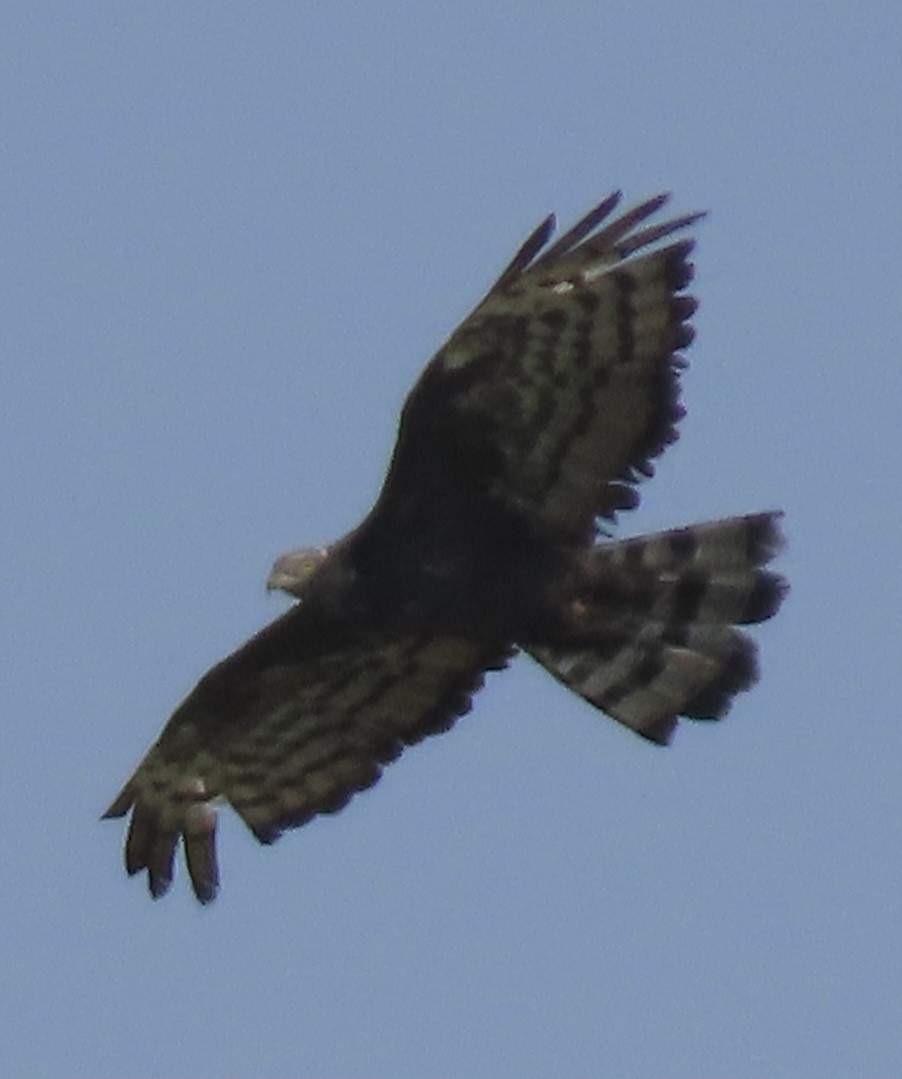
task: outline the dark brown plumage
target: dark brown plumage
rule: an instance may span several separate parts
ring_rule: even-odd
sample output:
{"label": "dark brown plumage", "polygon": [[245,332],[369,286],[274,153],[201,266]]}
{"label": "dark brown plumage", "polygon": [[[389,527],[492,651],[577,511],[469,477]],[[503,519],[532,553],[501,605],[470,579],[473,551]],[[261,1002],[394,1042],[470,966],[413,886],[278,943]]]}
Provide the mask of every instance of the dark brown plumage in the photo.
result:
{"label": "dark brown plumage", "polygon": [[503,668],[518,648],[526,651],[568,688],[652,742],[667,743],[679,718],[718,719],[757,676],[755,645],[735,626],[763,621],[777,611],[787,586],[766,567],[781,546],[777,513],[761,513],[614,543],[605,537],[618,512],[638,505],[637,483],[653,473],[653,460],[678,436],[680,351],[692,342],[691,240],[669,240],[700,215],[646,225],[666,200],[662,195],[615,219],[616,193],[549,247],[554,221],[549,217],[526,241],[487,295],[431,361],[404,405],[396,447],[380,498],[359,527],[330,548],[298,552],[277,560],[269,583],[300,598],[298,604],[206,674],[176,712],[105,816],[118,817],[133,810],[125,852],[128,873],[146,870],[154,897],[168,890],[178,841],[183,840],[191,883],[200,901],[212,900],[218,885],[212,798],[226,798],[262,843],[320,813],[336,812],[407,746],[449,727],[467,711],[486,671]]}

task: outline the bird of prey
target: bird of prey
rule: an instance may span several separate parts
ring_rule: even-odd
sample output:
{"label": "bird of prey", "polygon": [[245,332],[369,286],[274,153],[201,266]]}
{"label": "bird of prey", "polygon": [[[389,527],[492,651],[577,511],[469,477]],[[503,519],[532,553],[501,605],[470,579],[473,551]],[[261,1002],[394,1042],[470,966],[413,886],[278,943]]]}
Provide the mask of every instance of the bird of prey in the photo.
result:
{"label": "bird of prey", "polygon": [[553,215],[531,233],[484,298],[433,357],[405,402],[389,471],[374,506],[358,527],[330,546],[295,552],[277,559],[268,582],[297,598],[293,607],[201,677],[104,815],[109,819],[131,814],[124,854],[128,874],[145,871],[154,898],[168,891],[181,841],[194,894],[206,904],[219,889],[213,800],[228,801],[262,844],[318,815],[340,810],[353,794],[373,784],[405,747],[447,729],[468,710],[486,672],[503,669],[518,651],[526,652],[569,690],[652,743],[667,744],[680,718],[717,720],[757,678],[756,645],[738,626],[761,622],[776,613],[786,591],[785,579],[767,568],[782,544],[778,512],[762,512],[616,541],[610,536],[617,513],[637,507],[637,483],[653,474],[653,460],[678,437],[682,351],[692,342],[692,238],[673,238],[697,222],[700,213],[650,224],[668,196],[657,196],[617,216],[617,191],[553,243]]}

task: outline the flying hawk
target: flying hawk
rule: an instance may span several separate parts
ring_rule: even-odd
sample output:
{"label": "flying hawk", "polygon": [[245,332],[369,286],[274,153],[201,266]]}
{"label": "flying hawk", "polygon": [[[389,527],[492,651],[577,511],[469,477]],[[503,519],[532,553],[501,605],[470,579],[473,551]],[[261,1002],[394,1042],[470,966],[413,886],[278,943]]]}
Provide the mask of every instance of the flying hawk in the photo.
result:
{"label": "flying hawk", "polygon": [[319,814],[338,812],[354,793],[372,785],[405,747],[447,729],[468,710],[486,672],[502,669],[519,649],[526,652],[567,688],[652,743],[667,744],[680,718],[718,719],[757,678],[756,646],[736,625],[758,623],[775,614],[788,586],[766,567],[782,545],[777,511],[741,516],[615,542],[608,538],[616,513],[638,505],[637,483],[653,474],[653,460],[678,436],[681,354],[692,340],[691,239],[670,239],[703,215],[647,224],[668,198],[658,196],[615,218],[621,194],[615,192],[552,244],[553,215],[530,235],[479,305],[434,356],[403,406],[397,441],[381,494],[361,526],[329,547],[296,552],[277,559],[268,583],[297,597],[298,603],[206,674],[180,706],[104,816],[115,819],[132,811],[124,853],[128,874],[147,870],[150,893],[159,898],[171,886],[176,848],[182,840],[193,891],[204,904],[215,897],[219,881],[212,800],[224,798],[263,844]]}

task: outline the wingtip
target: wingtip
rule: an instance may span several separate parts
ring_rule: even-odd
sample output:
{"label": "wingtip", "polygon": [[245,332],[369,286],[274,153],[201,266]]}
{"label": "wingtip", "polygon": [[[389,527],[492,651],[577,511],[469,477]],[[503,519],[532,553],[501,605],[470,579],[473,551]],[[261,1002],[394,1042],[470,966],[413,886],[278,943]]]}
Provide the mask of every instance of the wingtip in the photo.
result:
{"label": "wingtip", "polygon": [[186,817],[183,834],[185,858],[194,895],[202,905],[207,905],[215,899],[219,888],[219,874],[216,847],[217,814],[205,804],[198,804],[191,807]]}
{"label": "wingtip", "polygon": [[150,872],[148,874],[148,887],[151,898],[156,901],[164,897],[168,892],[171,886],[172,881],[171,877],[167,878],[162,878]]}
{"label": "wingtip", "polygon": [[586,216],[598,216],[601,221],[611,214],[621,203],[623,199],[623,189],[616,188],[603,198],[593,210]]}
{"label": "wingtip", "polygon": [[134,803],[134,796],[129,785],[126,785],[100,817],[100,821],[109,820],[123,818]]}

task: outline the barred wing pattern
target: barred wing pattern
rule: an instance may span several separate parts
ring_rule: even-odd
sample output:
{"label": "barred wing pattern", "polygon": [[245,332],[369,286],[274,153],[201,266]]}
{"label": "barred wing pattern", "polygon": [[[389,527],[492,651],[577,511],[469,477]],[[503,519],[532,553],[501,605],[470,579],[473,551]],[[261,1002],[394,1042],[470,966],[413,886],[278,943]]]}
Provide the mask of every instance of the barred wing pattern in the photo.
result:
{"label": "barred wing pattern", "polygon": [[393,472],[403,471],[406,428],[422,428],[415,421],[418,412],[447,416],[446,426],[456,432],[462,454],[495,464],[490,487],[495,496],[541,517],[556,533],[581,541],[591,536],[598,516],[613,519],[617,511],[637,506],[636,483],[653,473],[652,460],[677,438],[676,425],[685,413],[679,402],[679,371],[686,365],[678,351],[691,343],[694,333],[688,321],[698,305],[685,291],[694,273],[689,258],[695,244],[689,238],[649,252],[643,249],[700,219],[700,213],[657,225],[638,227],[667,201],[667,195],[651,199],[596,232],[620,202],[616,192],[543,253],[555,221],[551,216],[535,231],[480,304],[436,355],[406,404],[394,467],[386,482],[386,496],[392,497]]}
{"label": "barred wing pattern", "polygon": [[[777,514],[757,514],[615,543],[594,543],[621,511],[638,505],[638,482],[654,473],[654,460],[675,438],[684,411],[679,401],[680,351],[692,342],[692,239],[671,239],[702,215],[689,215],[651,226],[647,221],[668,199],[661,195],[615,218],[616,192],[552,244],[553,216],[534,230],[482,301],[431,360],[404,405],[395,451],[377,504],[359,528],[332,546],[279,559],[277,584],[302,602],[205,675],[175,714],[105,816],[132,814],[125,852],[128,873],[146,872],[154,897],[168,890],[178,843],[182,840],[196,897],[207,903],[218,887],[213,799],[225,798],[264,844],[319,813],[335,813],[408,745],[449,727],[469,706],[486,670],[500,669],[520,646],[568,688],[647,739],[665,744],[680,717],[718,718],[756,678],[755,644],[735,626],[761,621],[776,612],[785,591],[784,580],[766,568],[781,544]],[[588,630],[556,634],[545,626],[550,611],[555,627],[584,619]],[[508,546],[522,534],[531,560],[510,560]],[[521,578],[496,572],[509,563],[529,568]],[[542,617],[518,621],[518,612],[537,610]],[[540,582],[533,567],[556,567]],[[527,602],[541,586],[543,607]]]}
{"label": "barred wing pattern", "polygon": [[213,669],[173,716],[128,783],[103,816],[120,818],[133,808],[124,855],[129,875],[147,869],[151,894],[157,898],[169,889],[177,845],[183,839],[189,875],[197,898],[206,903],[216,896],[219,877],[215,847],[215,815],[206,804],[219,797],[230,803],[261,843],[271,843],[286,829],[299,826],[317,814],[338,812],[354,793],[375,784],[385,764],[397,758],[405,747],[446,729],[470,709],[472,696],[482,685],[484,671],[503,668],[511,650],[454,638],[390,638],[371,636],[322,655],[263,668],[231,686],[230,670],[242,671],[241,651],[228,659],[224,686]]}

